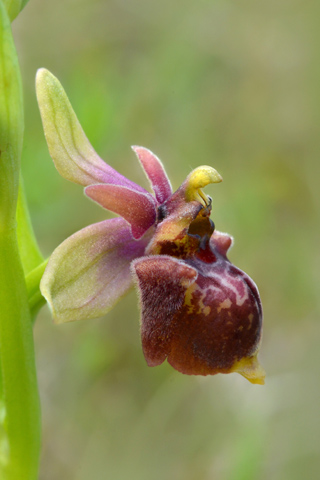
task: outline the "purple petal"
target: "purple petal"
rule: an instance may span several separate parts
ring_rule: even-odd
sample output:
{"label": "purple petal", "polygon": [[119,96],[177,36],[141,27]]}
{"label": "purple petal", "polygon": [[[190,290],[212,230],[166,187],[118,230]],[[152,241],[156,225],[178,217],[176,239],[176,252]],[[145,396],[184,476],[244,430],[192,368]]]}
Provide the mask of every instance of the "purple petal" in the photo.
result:
{"label": "purple petal", "polygon": [[133,146],[132,149],[136,154],[146,174],[149,179],[157,200],[161,205],[166,200],[172,195],[172,190],[170,182],[167,176],[164,168],[162,163],[159,158],[155,155],[149,150],[143,147],[137,146]]}
{"label": "purple petal", "polygon": [[86,136],[81,126],[66,94],[58,79],[46,69],[39,69],[36,78],[37,96],[44,130],[50,154],[59,173],[66,179],[84,186],[99,183],[107,183],[120,185],[124,185],[138,191],[147,192],[144,189],[126,178],[104,162],[95,151]]}
{"label": "purple petal", "polygon": [[130,228],[123,219],[117,218],[91,225],[76,233],[63,242],[52,254],[40,285],[42,294],[47,300],[52,310],[53,316],[57,323],[67,322],[82,319],[99,317],[107,313],[132,286],[130,271],[130,262],[134,259],[143,255],[148,239],[137,241],[132,238]]}
{"label": "purple petal", "polygon": [[227,253],[230,248],[231,248],[233,243],[233,239],[229,234],[221,232],[215,230],[212,235],[210,239],[210,243],[214,251],[216,251],[221,255],[226,258]]}
{"label": "purple petal", "polygon": [[98,184],[87,187],[85,190],[86,195],[98,203],[103,207],[123,217],[126,221],[130,223],[133,237],[137,239],[141,238],[148,229],[155,223],[156,217],[156,208],[155,201],[151,194],[148,193],[138,192],[130,188],[123,186],[104,184]]}

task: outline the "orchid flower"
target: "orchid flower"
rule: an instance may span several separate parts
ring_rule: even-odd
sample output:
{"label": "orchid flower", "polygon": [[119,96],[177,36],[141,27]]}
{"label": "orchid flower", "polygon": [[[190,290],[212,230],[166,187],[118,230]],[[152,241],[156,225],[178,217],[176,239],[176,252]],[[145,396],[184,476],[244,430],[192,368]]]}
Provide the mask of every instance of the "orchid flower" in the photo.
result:
{"label": "orchid flower", "polygon": [[56,323],[104,316],[135,283],[139,294],[141,306],[141,332],[143,352],[149,366],[159,365],[166,360],[177,370],[185,374],[204,375],[237,372],[253,383],[263,384],[265,374],[257,359],[262,329],[262,307],[257,287],[250,278],[227,259],[227,252],[233,241],[229,235],[217,232],[210,218],[212,200],[201,190],[208,184],[221,182],[222,178],[213,167],[201,166],[192,171],[174,194],[162,163],[150,150],[142,147],[132,147],[150,181],[154,196],[107,165],[96,153],[86,137],[60,83],[50,72],[42,68],[37,75],[37,95],[45,134],[50,154],[59,173],[66,179],[84,186],[85,194],[104,208],[118,214],[120,218],[109,219],[87,227],[68,238],[53,252],[41,282],[41,292],[48,302]]}

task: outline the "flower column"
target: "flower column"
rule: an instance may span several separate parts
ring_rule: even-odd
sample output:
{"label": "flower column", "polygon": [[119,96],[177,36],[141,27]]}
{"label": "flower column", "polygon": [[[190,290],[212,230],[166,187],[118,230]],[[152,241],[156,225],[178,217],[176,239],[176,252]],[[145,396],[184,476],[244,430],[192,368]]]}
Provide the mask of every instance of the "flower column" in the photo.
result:
{"label": "flower column", "polygon": [[20,75],[17,57],[12,37],[10,23],[4,3],[0,1],[0,206],[0,364],[1,384],[0,399],[1,403],[0,418],[0,478],[4,480],[33,480],[37,478],[40,442],[40,412],[37,385],[31,320],[24,274],[19,253],[15,218],[18,193],[20,162],[23,134],[23,111]]}

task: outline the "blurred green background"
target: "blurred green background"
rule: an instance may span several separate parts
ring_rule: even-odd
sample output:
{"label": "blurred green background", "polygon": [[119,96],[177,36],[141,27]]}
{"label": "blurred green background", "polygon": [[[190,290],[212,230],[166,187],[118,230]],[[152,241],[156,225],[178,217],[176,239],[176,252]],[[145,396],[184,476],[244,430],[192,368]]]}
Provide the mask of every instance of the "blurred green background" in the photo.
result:
{"label": "blurred green background", "polygon": [[43,253],[47,255],[70,234],[110,215],[83,197],[82,189],[58,176],[47,150],[35,98],[34,78],[37,67],[47,67],[61,80],[91,142],[101,156],[123,174],[146,186],[144,176],[130,148],[131,143],[146,146],[161,158],[176,189],[192,169],[201,164],[213,165],[223,176],[224,183],[205,189],[214,199],[213,218],[218,230],[230,232],[236,239],[229,258],[253,277],[261,292],[265,315],[264,336],[260,359],[268,374],[265,387],[252,385],[237,374],[202,378],[182,376],[166,364],[156,368],[147,368],[142,354],[139,335],[139,314],[134,291],[105,318],[61,326],[53,325],[47,307],[42,310],[35,327],[36,349],[43,416],[43,448],[40,480],[270,480],[314,479],[320,477],[319,288],[319,179],[320,135],[319,2],[298,0],[197,0],[133,0],[31,0],[13,26],[21,65],[24,85],[26,130],[23,157],[23,171],[34,225]]}

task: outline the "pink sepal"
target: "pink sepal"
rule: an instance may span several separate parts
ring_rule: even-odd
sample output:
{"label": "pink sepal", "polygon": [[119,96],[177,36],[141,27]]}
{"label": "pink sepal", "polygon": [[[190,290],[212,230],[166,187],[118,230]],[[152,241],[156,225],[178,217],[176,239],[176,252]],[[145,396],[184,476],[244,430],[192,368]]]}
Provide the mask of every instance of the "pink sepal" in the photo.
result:
{"label": "pink sepal", "polygon": [[85,188],[85,194],[104,208],[109,210],[123,217],[131,226],[132,234],[135,239],[141,238],[144,234],[156,221],[156,206],[155,201],[152,195],[148,193],[138,192],[130,188],[124,186],[105,184],[97,184]]}
{"label": "pink sepal", "polygon": [[132,146],[133,151],[135,152],[150,182],[156,197],[157,201],[161,204],[171,196],[172,192],[171,185],[164,168],[162,163],[159,158],[146,148],[139,146]]}

